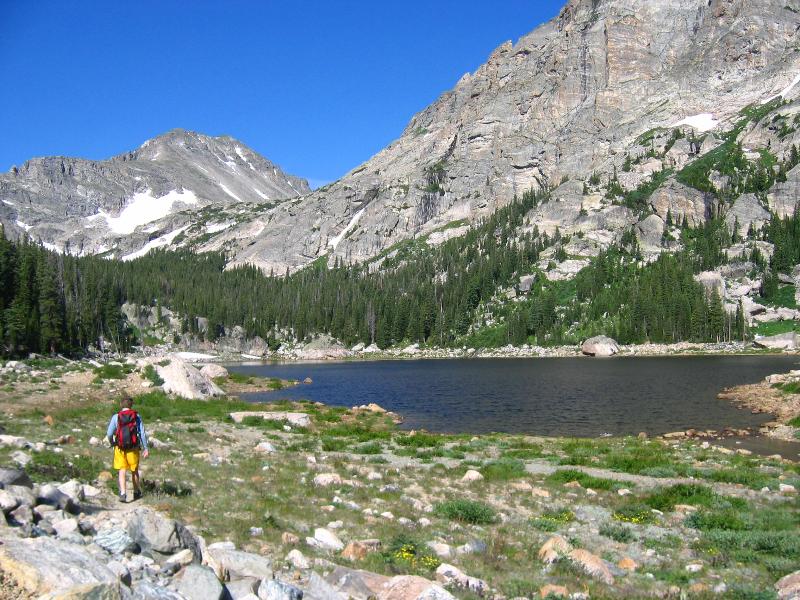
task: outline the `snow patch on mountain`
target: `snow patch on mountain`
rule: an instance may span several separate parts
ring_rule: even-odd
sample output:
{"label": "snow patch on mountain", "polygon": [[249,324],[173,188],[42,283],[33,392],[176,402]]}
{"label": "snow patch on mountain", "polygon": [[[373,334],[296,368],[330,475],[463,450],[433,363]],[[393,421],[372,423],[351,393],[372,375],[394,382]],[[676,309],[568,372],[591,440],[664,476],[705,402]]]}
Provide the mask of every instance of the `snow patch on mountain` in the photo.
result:
{"label": "snow patch on mountain", "polygon": [[231,197],[239,202],[243,201],[234,193],[227,187],[224,184],[220,183],[219,185],[223,190],[223,191]]}
{"label": "snow patch on mountain", "polygon": [[719,120],[715,119],[712,113],[702,113],[697,115],[691,116],[675,123],[672,127],[678,127],[683,125],[687,125],[696,129],[700,132],[705,132],[715,129],[719,124]]}
{"label": "snow patch on mountain", "polygon": [[121,258],[122,261],[129,261],[143,256],[150,252],[151,250],[172,244],[177,236],[185,231],[190,227],[187,225],[150,241],[138,251],[126,255]]}
{"label": "snow patch on mountain", "polygon": [[19,220],[16,220],[16,225],[21,228],[25,230],[26,232],[30,230],[33,226],[27,224]]}
{"label": "snow patch on mountain", "polygon": [[173,190],[158,198],[154,197],[151,190],[135,194],[131,200],[117,217],[113,217],[102,211],[87,218],[91,221],[100,218],[104,218],[110,229],[117,234],[132,234],[137,227],[160,219],[171,213],[176,202],[191,205],[198,203],[196,195],[191,190],[185,189],[181,191]]}
{"label": "snow patch on mountain", "polygon": [[338,245],[349,231],[357,224],[364,212],[366,208],[363,208],[357,211],[353,217],[344,229],[335,237],[328,242],[328,246],[332,247],[335,250]]}

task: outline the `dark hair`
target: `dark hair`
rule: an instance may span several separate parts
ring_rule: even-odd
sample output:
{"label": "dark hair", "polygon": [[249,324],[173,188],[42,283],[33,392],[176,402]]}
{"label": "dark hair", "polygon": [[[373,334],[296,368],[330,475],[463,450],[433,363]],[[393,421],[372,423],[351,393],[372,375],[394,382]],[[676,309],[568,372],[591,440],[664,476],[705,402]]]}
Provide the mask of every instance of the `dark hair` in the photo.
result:
{"label": "dark hair", "polygon": [[121,407],[126,408],[131,408],[133,403],[133,401],[129,394],[123,394],[120,399],[120,403]]}

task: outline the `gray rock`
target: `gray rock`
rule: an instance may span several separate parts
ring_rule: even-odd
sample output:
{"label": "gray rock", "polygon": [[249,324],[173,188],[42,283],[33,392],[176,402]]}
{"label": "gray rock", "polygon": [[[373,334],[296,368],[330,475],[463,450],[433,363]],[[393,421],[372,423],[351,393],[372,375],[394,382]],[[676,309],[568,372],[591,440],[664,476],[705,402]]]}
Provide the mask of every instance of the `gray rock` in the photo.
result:
{"label": "gray rock", "polygon": [[264,579],[260,584],[257,591],[258,598],[261,600],[303,600],[303,591],[296,587],[280,581],[272,579]]}
{"label": "gray rock", "polygon": [[32,488],[33,484],[30,478],[24,470],[18,469],[0,468],[0,484],[4,487],[11,485],[24,486],[22,487]]}
{"label": "gray rock", "polygon": [[206,567],[198,565],[189,565],[183,571],[178,587],[178,591],[181,595],[189,600],[221,600],[224,590],[222,585],[213,571]]}
{"label": "gray rock", "polygon": [[51,484],[43,484],[38,490],[37,495],[37,502],[50,505],[69,512],[78,512],[78,507],[71,497],[61,491],[55,486]]}
{"label": "gray rock", "polygon": [[173,554],[179,550],[189,548],[195,553],[196,559],[200,560],[200,551],[198,543],[194,537],[183,525],[156,512],[146,508],[134,509],[127,517],[126,530],[129,535],[145,553],[154,552],[161,554]]}
{"label": "gray rock", "polygon": [[120,582],[127,586],[130,586],[132,581],[132,577],[129,569],[119,561],[113,560],[106,564],[107,568],[118,577]]}
{"label": "gray rock", "polygon": [[718,295],[721,299],[726,297],[726,284],[724,279],[720,273],[713,271],[706,271],[700,273],[693,278],[703,286],[707,297],[711,297],[712,293]]}
{"label": "gray rock", "polygon": [[29,594],[36,595],[65,591],[78,585],[104,583],[116,585],[118,581],[118,576],[102,564],[83,547],[49,537],[41,537],[30,539],[22,539],[6,538],[0,548],[0,571],[19,574],[24,579],[20,584]]}
{"label": "gray rock", "polygon": [[582,345],[581,350],[583,354],[596,357],[608,357],[618,353],[619,351],[619,346],[615,340],[606,336],[597,336],[587,339]]}
{"label": "gray rock", "polygon": [[257,579],[253,578],[244,578],[231,581],[225,584],[225,587],[228,594],[233,600],[239,600],[249,595],[256,595],[259,586],[261,582]]}
{"label": "gray rock", "polygon": [[111,528],[99,532],[94,538],[93,542],[113,555],[119,555],[124,553],[138,550],[139,546],[127,532],[127,531],[121,528]]}
{"label": "gray rock", "polygon": [[[370,597],[377,597],[391,579],[385,576],[362,570],[351,569],[345,567],[337,566],[325,577],[324,581],[331,586],[345,598],[366,599]],[[310,596],[314,588],[310,585],[308,590]]]}
{"label": "gray rock", "polygon": [[738,233],[744,237],[752,224],[758,230],[771,219],[770,212],[762,206],[755,194],[744,194],[735,200],[733,204],[727,212],[725,216],[725,221],[731,231],[735,223],[738,223]]}
{"label": "gray rock", "polygon": [[29,505],[22,505],[11,511],[7,514],[15,524],[20,525],[32,524],[34,520],[33,512]]}
{"label": "gray rock", "polygon": [[773,349],[792,350],[798,348],[797,335],[794,331],[789,333],[779,334],[771,336],[755,336],[754,345],[765,348]]}
{"label": "gray rock", "polygon": [[222,548],[207,548],[207,561],[217,574],[222,574],[224,578],[234,579],[243,578],[271,579],[273,575],[272,562],[268,559],[258,555],[241,551]]}
{"label": "gray rock", "polygon": [[131,600],[187,600],[182,595],[165,587],[156,584],[148,580],[144,579],[133,583]]}

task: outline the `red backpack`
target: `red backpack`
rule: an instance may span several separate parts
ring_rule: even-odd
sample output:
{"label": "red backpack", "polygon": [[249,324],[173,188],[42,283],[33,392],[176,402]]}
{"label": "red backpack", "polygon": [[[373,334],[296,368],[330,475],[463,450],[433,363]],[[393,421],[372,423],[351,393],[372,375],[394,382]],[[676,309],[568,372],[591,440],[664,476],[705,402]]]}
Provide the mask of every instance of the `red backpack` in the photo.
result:
{"label": "red backpack", "polygon": [[136,411],[127,408],[120,411],[117,416],[116,444],[119,449],[128,451],[139,448],[138,426],[137,421],[138,415]]}

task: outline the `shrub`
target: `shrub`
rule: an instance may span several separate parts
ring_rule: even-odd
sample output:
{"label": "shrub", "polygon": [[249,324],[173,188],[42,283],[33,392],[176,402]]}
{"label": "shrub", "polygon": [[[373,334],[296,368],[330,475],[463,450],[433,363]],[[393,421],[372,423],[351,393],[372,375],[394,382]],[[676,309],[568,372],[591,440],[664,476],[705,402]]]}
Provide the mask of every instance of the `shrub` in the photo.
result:
{"label": "shrub", "polygon": [[112,364],[109,363],[95,368],[94,371],[95,376],[94,383],[101,383],[105,380],[119,380],[124,379],[128,374],[132,372],[132,368],[128,365]]}
{"label": "shrub", "polygon": [[567,509],[563,509],[556,511],[546,511],[539,517],[532,520],[532,525],[538,529],[549,532],[555,531],[561,526],[574,520],[575,516],[573,512]]}
{"label": "shrub", "polygon": [[599,534],[621,543],[631,543],[635,538],[634,534],[626,527],[617,523],[605,523],[599,527]]}
{"label": "shrub", "polygon": [[413,435],[395,436],[395,442],[399,445],[405,447],[421,448],[424,447],[434,447],[440,445],[442,442],[441,437],[425,433],[416,433]]}
{"label": "shrub", "polygon": [[752,524],[746,521],[735,511],[730,509],[715,511],[699,511],[688,516],[685,521],[686,525],[695,529],[704,530],[746,531],[752,528]]}
{"label": "shrub", "polygon": [[151,382],[155,386],[160,386],[164,384],[164,380],[159,376],[155,368],[150,363],[144,367],[143,374],[144,378]]}
{"label": "shrub", "polygon": [[563,469],[553,473],[546,478],[546,481],[555,484],[562,484],[576,481],[586,488],[591,488],[595,490],[611,490],[616,485],[614,481],[607,479],[594,477],[576,469]]}
{"label": "shrub", "polygon": [[508,459],[504,458],[499,460],[487,462],[481,467],[481,472],[485,480],[490,481],[506,481],[517,478],[524,477],[527,473],[524,465],[521,461],[513,459]]}
{"label": "shrub", "polygon": [[709,487],[696,484],[678,484],[665,488],[663,488],[648,496],[644,501],[650,507],[664,512],[673,510],[676,504],[687,504],[705,506],[709,506],[717,500],[718,496]]}
{"label": "shrub", "polygon": [[375,455],[383,453],[383,446],[378,442],[368,442],[370,443],[363,444],[353,449],[353,452],[357,454],[368,455]]}
{"label": "shrub", "polygon": [[434,507],[434,513],[438,516],[452,520],[470,524],[490,524],[495,522],[497,517],[495,511],[489,506],[480,502],[464,499],[451,500],[436,504]]}
{"label": "shrub", "polygon": [[651,510],[647,505],[639,504],[631,504],[620,507],[612,515],[615,520],[635,524],[646,524],[650,523],[654,520],[654,516]]}

